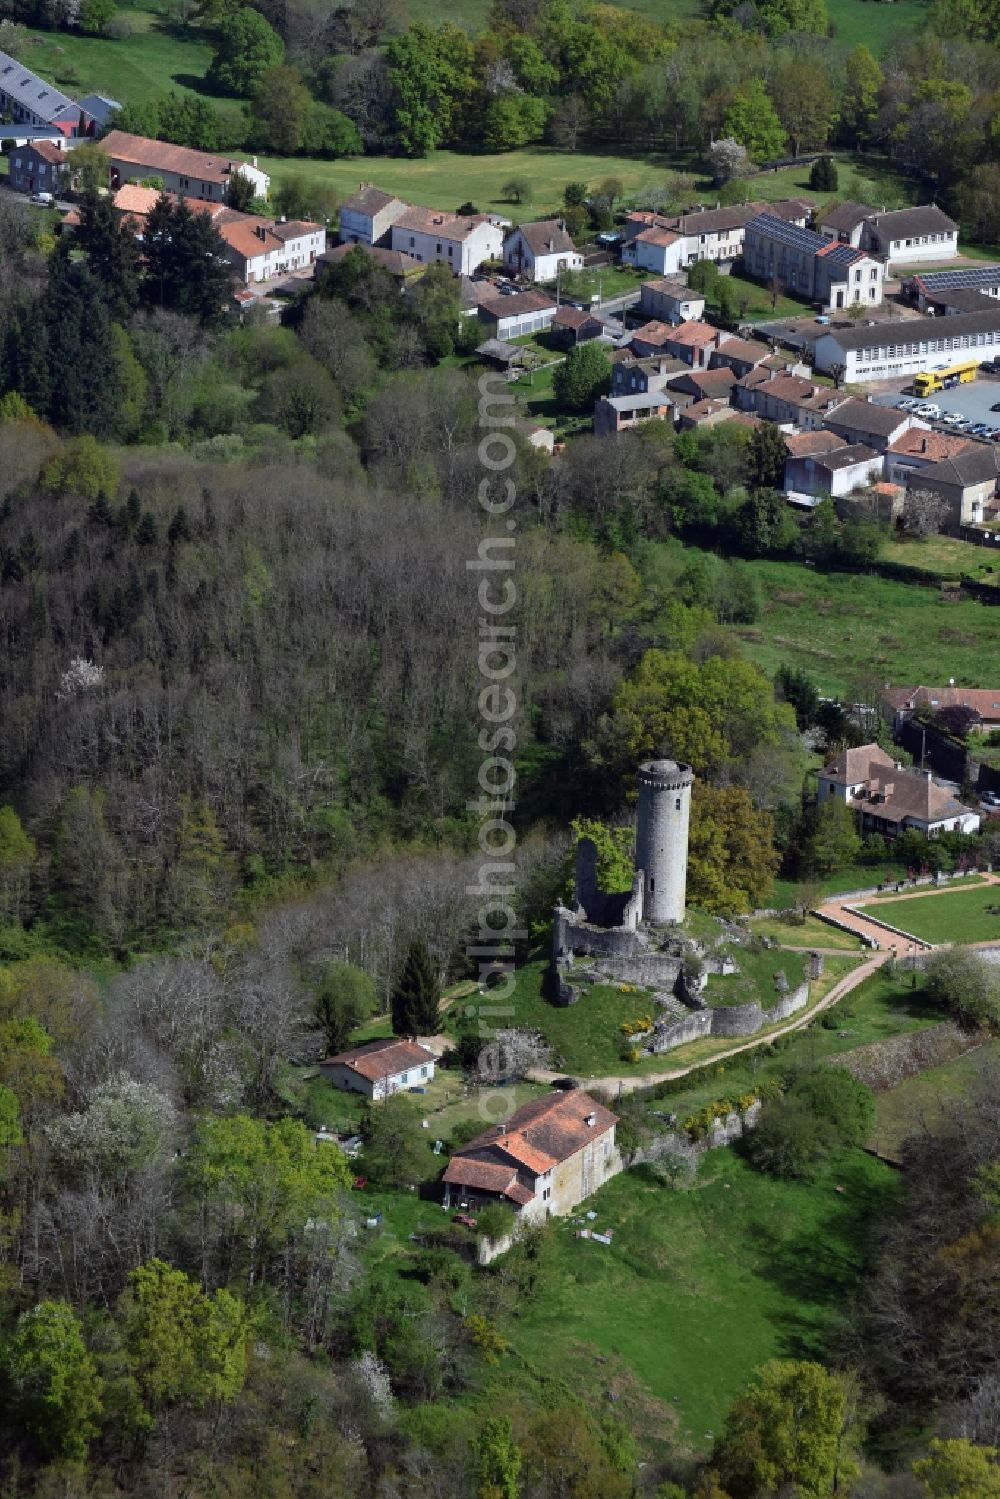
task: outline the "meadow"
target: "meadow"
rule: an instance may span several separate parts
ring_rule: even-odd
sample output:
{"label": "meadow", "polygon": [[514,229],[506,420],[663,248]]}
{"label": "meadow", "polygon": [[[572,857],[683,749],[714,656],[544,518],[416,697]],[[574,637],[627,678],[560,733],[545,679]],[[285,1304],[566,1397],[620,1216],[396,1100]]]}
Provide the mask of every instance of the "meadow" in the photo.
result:
{"label": "meadow", "polygon": [[929,896],[877,902],[871,906],[860,906],[860,910],[871,909],[880,919],[930,944],[953,943],[964,944],[994,940],[1000,942],[1000,914],[991,914],[989,907],[1000,907],[1000,894],[994,886],[978,886],[956,890],[946,890]]}
{"label": "meadow", "polygon": [[[593,1369],[597,1359],[629,1368],[660,1404],[660,1418],[692,1453],[705,1454],[753,1368],[769,1358],[823,1357],[861,1269],[867,1223],[897,1187],[895,1173],[859,1151],[846,1154],[814,1183],[792,1183],[757,1173],[732,1149],[710,1152],[689,1191],[669,1191],[642,1166],[615,1178],[586,1204],[598,1214],[593,1227],[613,1231],[612,1245],[576,1239],[573,1219],[556,1224],[553,1263],[509,1331],[515,1353],[535,1373],[569,1386],[572,1370]],[[594,1375],[606,1384],[611,1369]]]}
{"label": "meadow", "polygon": [[950,1061],[907,1080],[876,1097],[876,1124],[871,1143],[881,1151],[895,1153],[906,1139],[919,1133],[936,1130],[956,1116],[968,1098],[969,1090],[981,1077],[985,1068],[995,1065],[1000,1055],[1000,1042],[992,1041]]}
{"label": "meadow", "polygon": [[751,921],[751,928],[756,936],[776,939],[784,948],[832,948],[855,952],[860,951],[861,945],[860,940],[849,933],[833,927],[811,915],[807,915],[804,920],[792,920],[779,917],[762,917]]}
{"label": "meadow", "polygon": [[795,562],[760,560],[748,564],[760,584],[765,606],[758,624],[738,629],[744,652],[771,676],[782,663],[805,670],[825,695],[857,694],[883,684],[954,680],[966,685],[990,685],[992,666],[1000,650],[1000,611],[970,598],[947,601],[934,588],[887,580],[872,574],[827,573]]}
{"label": "meadow", "polygon": [[168,91],[208,96],[214,106],[242,127],[242,105],[240,100],[216,94],[204,80],[215,49],[211,34],[195,25],[186,28],[171,20],[166,10],[153,7],[123,9],[119,16],[132,27],[132,35],[121,40],[32,27],[24,60],[32,69],[76,97],[91,92],[102,93],[124,103],[144,104]]}

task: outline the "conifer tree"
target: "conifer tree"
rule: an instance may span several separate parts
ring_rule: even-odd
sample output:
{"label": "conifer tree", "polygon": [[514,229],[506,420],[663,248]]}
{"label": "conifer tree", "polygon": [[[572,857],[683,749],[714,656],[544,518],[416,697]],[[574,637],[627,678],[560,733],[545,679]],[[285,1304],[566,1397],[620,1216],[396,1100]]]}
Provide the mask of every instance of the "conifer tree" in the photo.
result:
{"label": "conifer tree", "polygon": [[399,978],[392,994],[391,1009],[393,1030],[397,1035],[410,1036],[434,1033],[438,1021],[439,987],[426,943],[421,937],[411,943]]}

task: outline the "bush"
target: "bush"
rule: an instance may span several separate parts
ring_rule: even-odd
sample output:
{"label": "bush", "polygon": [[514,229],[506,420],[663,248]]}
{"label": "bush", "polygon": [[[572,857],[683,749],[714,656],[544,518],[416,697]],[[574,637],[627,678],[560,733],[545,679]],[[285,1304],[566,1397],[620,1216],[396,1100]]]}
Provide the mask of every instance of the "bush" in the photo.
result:
{"label": "bush", "polygon": [[774,1175],[802,1179],[814,1177],[837,1148],[861,1146],[868,1137],[874,1124],[875,1110],[872,1092],[843,1068],[819,1068],[795,1078],[784,1097],[765,1103],[757,1127],[749,1138],[747,1149],[753,1164]]}
{"label": "bush", "polygon": [[502,1203],[491,1203],[476,1212],[477,1229],[484,1236],[494,1240],[501,1239],[513,1231],[515,1221],[513,1210]]}

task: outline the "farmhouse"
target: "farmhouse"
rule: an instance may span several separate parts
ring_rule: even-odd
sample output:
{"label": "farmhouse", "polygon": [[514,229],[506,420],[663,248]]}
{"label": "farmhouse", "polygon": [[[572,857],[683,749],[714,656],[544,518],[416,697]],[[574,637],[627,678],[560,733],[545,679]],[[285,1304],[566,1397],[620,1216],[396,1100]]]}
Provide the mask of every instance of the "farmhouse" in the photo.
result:
{"label": "farmhouse", "polygon": [[885,476],[888,481],[895,484],[905,483],[908,475],[929,467],[944,459],[954,456],[973,446],[972,440],[956,434],[950,434],[929,430],[915,426],[892,439],[885,450]]}
{"label": "farmhouse", "polygon": [[389,1038],[367,1043],[330,1057],[320,1064],[321,1072],[331,1085],[345,1091],[361,1092],[371,1099],[381,1099],[412,1086],[423,1086],[434,1077],[435,1058],[433,1053],[413,1041]]}
{"label": "farmhouse", "polygon": [[325,227],[310,221],[276,221],[223,208],[212,216],[214,224],[227,246],[228,257],[243,284],[254,284],[313,264],[325,248]]}
{"label": "farmhouse", "polygon": [[683,263],[685,240],[677,231],[654,224],[643,229],[629,243],[627,250],[623,246],[623,261],[662,277],[678,271]]}
{"label": "farmhouse", "polygon": [[584,260],[568,233],[562,220],[546,220],[522,224],[510,232],[503,241],[502,250],[504,265],[511,272],[537,282],[555,281],[558,272],[583,269]]}
{"label": "farmhouse", "polygon": [[875,743],[845,750],[819,772],[818,799],[820,804],[832,797],[842,801],[858,814],[862,830],[893,837],[912,829],[931,837],[943,831],[976,832],[980,823],[979,815],[963,804],[947,789],[935,783],[928,771],[904,769]]}
{"label": "farmhouse", "polygon": [[988,302],[982,310],[939,319],[913,320],[831,329],[822,333],[815,343],[814,356],[816,368],[825,373],[838,368],[847,382],[881,379],[912,375],[961,358],[993,356],[1000,345],[1000,304],[992,307]]}
{"label": "farmhouse", "polygon": [[474,1207],[491,1202],[506,1202],[528,1220],[567,1214],[623,1168],[615,1137],[617,1116],[578,1089],[534,1100],[516,1110],[506,1123],[489,1128],[452,1157],[444,1174],[445,1204]]}
{"label": "farmhouse", "polygon": [[252,162],[214,155],[112,129],[102,140],[101,147],[109,162],[112,187],[117,188],[127,181],[153,177],[159,179],[164,191],[188,198],[220,203],[225,201],[226,190],[232,177],[239,172],[251,183],[257,196],[267,197],[271,179]]}
{"label": "farmhouse", "polygon": [[950,685],[941,689],[921,686],[885,689],[880,700],[891,716],[892,727],[895,731],[922,709],[933,713],[942,708],[959,706],[969,709],[977,715],[979,729],[986,730],[1000,728],[1000,689],[979,689]]}
{"label": "farmhouse", "polygon": [[390,228],[390,245],[392,249],[408,254],[421,263],[444,263],[457,275],[471,275],[485,260],[500,259],[503,245],[503,233],[488,216],[480,214],[460,215],[417,207],[407,207]]}

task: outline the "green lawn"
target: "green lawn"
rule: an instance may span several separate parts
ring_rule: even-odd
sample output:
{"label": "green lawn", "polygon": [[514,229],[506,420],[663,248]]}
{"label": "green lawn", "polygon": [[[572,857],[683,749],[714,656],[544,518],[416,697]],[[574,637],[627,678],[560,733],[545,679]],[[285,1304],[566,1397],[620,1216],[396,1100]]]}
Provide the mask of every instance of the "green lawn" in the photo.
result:
{"label": "green lawn", "polygon": [[[611,175],[619,179],[629,195],[662,184],[676,164],[668,157],[656,154],[572,151],[539,145],[505,153],[481,154],[436,151],[421,159],[385,158],[356,158],[325,161],[260,156],[259,165],[278,181],[299,176],[328,184],[345,197],[356,190],[359,182],[367,179],[415,204],[453,209],[468,200],[481,209],[503,212],[515,220],[535,218],[560,207],[564,186],[574,180],[594,184]],[[524,178],[529,186],[528,196],[520,203],[510,203],[501,190],[513,178]]]}
{"label": "green lawn", "polygon": [[[605,265],[572,272],[560,277],[559,286],[562,297],[586,301],[596,296],[607,300],[638,291],[643,281],[648,279],[648,273],[625,266]],[[555,282],[547,284],[554,288]]]}
{"label": "green lawn", "polygon": [[780,998],[774,986],[774,975],[780,971],[784,972],[790,990],[800,985],[805,973],[806,958],[804,954],[790,951],[780,952],[770,949],[757,952],[740,949],[733,954],[740,971],[728,976],[709,975],[706,986],[705,999],[708,1004],[722,1006],[737,1006],[758,1000],[766,1010]]}
{"label": "green lawn", "polygon": [[195,25],[185,30],[154,8],[125,9],[119,13],[134,29],[129,39],[119,41],[64,31],[49,31],[31,26],[30,35],[44,40],[27,48],[24,60],[31,68],[75,96],[97,91],[125,103],[144,103],[168,91],[189,92],[209,96],[214,106],[230,116],[238,117],[242,102],[225,96],[218,96],[203,82],[215,49],[211,34]]}
{"label": "green lawn", "polygon": [[938,1067],[929,1069],[876,1096],[876,1125],[871,1142],[880,1150],[892,1153],[909,1137],[925,1130],[933,1131],[960,1112],[972,1085],[979,1079],[985,1066],[996,1062],[1000,1054],[1000,1042],[992,1041]]}
{"label": "green lawn", "polygon": [[880,553],[880,559],[949,578],[967,577],[1000,588],[1000,558],[990,549],[982,545],[941,535],[924,538],[907,538],[897,533],[890,533]]}
{"label": "green lawn", "polygon": [[760,560],[748,564],[760,584],[765,604],[758,624],[737,629],[745,653],[772,675],[782,663],[806,670],[824,694],[839,695],[889,682],[947,681],[950,677],[969,685],[989,685],[1000,649],[1000,610],[969,598],[946,603],[934,589],[861,574],[827,573],[792,562]]}
{"label": "green lawn", "polygon": [[870,909],[882,920],[932,944],[984,942],[994,938],[1000,943],[1000,915],[990,915],[986,908],[991,905],[1000,905],[1000,894],[994,886],[973,886],[959,890],[945,890],[935,894],[911,899],[883,900],[869,907],[861,906],[861,910]]}
{"label": "green lawn", "polygon": [[[721,1149],[708,1155],[693,1189],[677,1193],[656,1184],[642,1167],[615,1178],[586,1205],[599,1213],[593,1227],[614,1230],[611,1246],[576,1239],[573,1219],[558,1225],[553,1265],[510,1329],[514,1350],[535,1370],[570,1388],[583,1371],[604,1383],[616,1365],[627,1365],[662,1406],[664,1425],[672,1413],[680,1439],[692,1453],[705,1454],[754,1367],[770,1358],[823,1357],[858,1279],[868,1222],[897,1184],[894,1173],[860,1152],[852,1152],[813,1185],[784,1182],[753,1171],[735,1152]],[[597,1357],[611,1362],[612,1370],[595,1368]]]}
{"label": "green lawn", "polygon": [[793,921],[780,918],[758,918],[751,923],[753,932],[758,936],[774,938],[785,948],[836,948],[847,951],[858,952],[861,946],[859,939],[810,915],[803,921]]}
{"label": "green lawn", "polygon": [[[815,311],[814,303],[804,302],[784,294],[779,295],[772,308],[772,295],[766,284],[732,273],[726,279],[733,290],[741,319],[756,320],[796,316]],[[710,304],[710,308],[718,304]]]}

